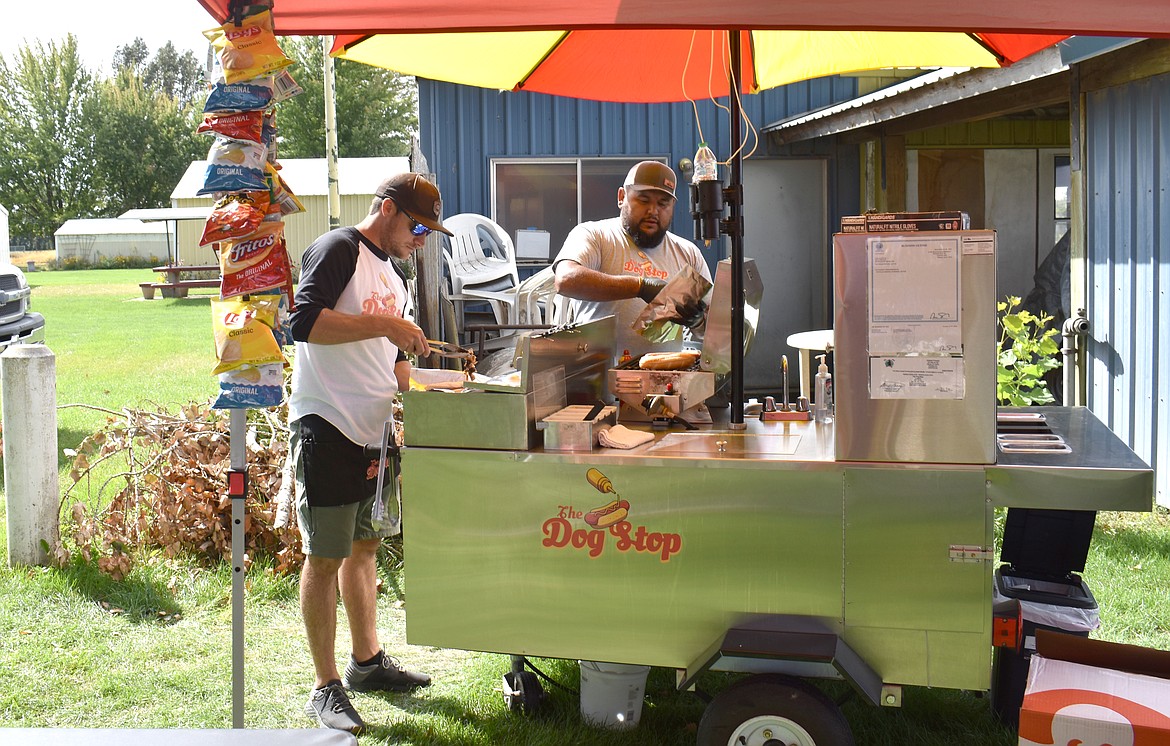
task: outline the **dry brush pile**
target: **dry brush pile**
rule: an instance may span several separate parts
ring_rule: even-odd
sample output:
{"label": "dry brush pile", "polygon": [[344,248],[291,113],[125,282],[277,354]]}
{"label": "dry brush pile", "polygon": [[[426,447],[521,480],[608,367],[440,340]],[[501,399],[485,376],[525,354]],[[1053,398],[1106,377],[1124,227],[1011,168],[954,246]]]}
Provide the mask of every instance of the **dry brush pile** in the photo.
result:
{"label": "dry brush pile", "polygon": [[[143,551],[158,550],[168,557],[191,553],[211,564],[231,557],[231,499],[228,494],[228,474],[231,469],[229,413],[190,403],[177,414],[128,408],[120,412],[107,411],[107,423],[81,443],[73,455],[72,484],[63,496],[63,506],[72,500],[57,546],[49,548],[56,563],[64,565],[77,553],[117,580],[125,577]],[[255,556],[270,556],[275,573],[299,571],[303,558],[292,503],[292,478],[285,476],[288,435],[286,408],[248,410],[246,447],[247,467],[245,567]],[[96,501],[79,498],[76,493],[100,496]],[[113,490],[113,496],[107,503],[103,497]]]}

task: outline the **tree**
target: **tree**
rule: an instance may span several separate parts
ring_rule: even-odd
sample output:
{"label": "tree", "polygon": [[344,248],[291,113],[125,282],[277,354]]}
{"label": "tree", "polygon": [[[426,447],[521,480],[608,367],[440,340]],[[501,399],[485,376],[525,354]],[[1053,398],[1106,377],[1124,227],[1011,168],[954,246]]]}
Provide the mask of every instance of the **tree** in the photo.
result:
{"label": "tree", "polygon": [[93,159],[94,185],[100,196],[97,213],[111,218],[129,209],[167,206],[171,192],[191,163],[206,154],[209,141],[194,132],[201,118],[192,106],[182,107],[171,95],[154,90],[127,67],[111,79],[97,85],[86,109],[86,118],[93,135]]}
{"label": "tree", "polygon": [[[409,154],[411,137],[418,127],[417,106],[417,87],[414,78],[386,70],[346,60],[337,60],[335,64],[335,84],[339,155],[345,157],[399,156]],[[277,109],[280,157],[325,157],[323,70],[324,57],[320,37],[291,37],[281,41],[284,52],[298,63],[289,69],[304,93],[280,104]]]}
{"label": "tree", "polygon": [[93,187],[93,148],[84,113],[93,94],[93,83],[90,73],[82,66],[75,37],[70,34],[59,45],[55,42],[27,44],[18,50],[12,68],[0,57],[0,133],[4,146],[0,151],[0,201],[10,206],[11,231],[15,235],[50,236],[67,218],[91,214],[96,202],[96,193]]}
{"label": "tree", "polygon": [[132,72],[151,90],[164,94],[176,100],[182,107],[196,100],[204,92],[205,69],[190,50],[180,55],[171,42],[167,41],[152,57],[144,41],[139,37],[132,42],[116,49],[113,60],[115,76],[124,71]]}

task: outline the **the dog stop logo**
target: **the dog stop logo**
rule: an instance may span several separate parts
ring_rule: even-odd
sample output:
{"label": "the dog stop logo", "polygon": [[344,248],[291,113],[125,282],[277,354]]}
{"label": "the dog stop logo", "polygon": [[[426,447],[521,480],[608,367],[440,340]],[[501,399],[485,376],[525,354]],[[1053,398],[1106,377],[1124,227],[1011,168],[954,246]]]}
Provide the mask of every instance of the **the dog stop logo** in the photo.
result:
{"label": "the dog stop logo", "polygon": [[618,494],[609,478],[595,468],[590,468],[586,473],[587,482],[604,495],[612,495],[613,499],[605,504],[587,511],[580,510],[571,505],[558,505],[558,514],[546,520],[543,525],[543,547],[561,549],[568,548],[586,551],[589,557],[601,556],[611,538],[615,551],[644,553],[657,555],[663,563],[681,551],[682,541],[680,534],[649,531],[645,525],[636,525],[630,521],[631,504]]}

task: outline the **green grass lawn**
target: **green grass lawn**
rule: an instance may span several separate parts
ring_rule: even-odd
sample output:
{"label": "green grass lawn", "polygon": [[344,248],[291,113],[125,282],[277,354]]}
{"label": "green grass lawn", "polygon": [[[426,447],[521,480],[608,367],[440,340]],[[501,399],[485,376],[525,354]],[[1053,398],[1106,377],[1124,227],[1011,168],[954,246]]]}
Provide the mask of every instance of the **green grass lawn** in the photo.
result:
{"label": "green grass lawn", "polygon": [[[193,560],[156,557],[139,563],[126,579],[116,583],[83,563],[61,569],[0,567],[0,727],[53,727],[226,728],[231,726],[231,635],[229,567],[201,568]],[[83,404],[116,411],[124,407],[176,407],[189,402],[207,402],[216,392],[208,296],[144,302],[136,284],[153,278],[148,269],[30,273],[35,308],[47,317],[47,343],[57,357],[58,404]],[[414,695],[355,695],[355,704],[372,727],[362,744],[410,745],[517,744],[560,746],[567,744],[657,745],[692,744],[704,705],[695,694],[675,691],[673,670],[652,669],[641,724],[629,732],[602,731],[581,722],[576,694],[551,685],[548,711],[530,718],[506,712],[499,689],[509,662],[507,656],[406,645],[407,579],[388,562],[380,569],[388,591],[379,600],[380,631],[389,651],[436,678],[432,687]],[[1100,602],[1103,627],[1093,637],[1170,650],[1170,516],[1164,510],[1154,514],[1100,514],[1085,576]],[[275,575],[259,562],[249,571],[246,607],[246,726],[250,728],[301,728],[312,724],[301,712],[312,670],[300,620],[296,579]],[[823,688],[841,704],[859,744],[1007,746],[1016,743],[1015,733],[992,720],[988,699],[976,693],[908,687],[901,709],[875,708],[848,697],[844,685],[829,681]],[[74,447],[108,417],[95,409],[68,407],[59,412],[59,447]],[[540,660],[536,665],[570,690],[579,685],[576,661]],[[716,693],[735,677],[709,673],[700,685]],[[337,649],[349,648],[342,624]]]}

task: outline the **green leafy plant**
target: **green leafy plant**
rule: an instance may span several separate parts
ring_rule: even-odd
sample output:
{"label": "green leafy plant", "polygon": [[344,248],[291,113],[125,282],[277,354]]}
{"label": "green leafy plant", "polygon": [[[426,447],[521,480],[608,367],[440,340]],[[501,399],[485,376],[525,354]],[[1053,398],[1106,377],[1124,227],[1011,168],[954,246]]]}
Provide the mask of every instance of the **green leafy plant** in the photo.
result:
{"label": "green leafy plant", "polygon": [[1059,333],[1058,329],[1048,327],[1053,318],[1042,311],[1039,317],[1020,307],[1021,298],[1009,295],[1005,301],[998,302],[1000,338],[997,372],[997,396],[1000,403],[1017,406],[1048,405],[1055,401],[1043,377],[1047,372],[1060,367],[1059,347],[1055,338]]}

